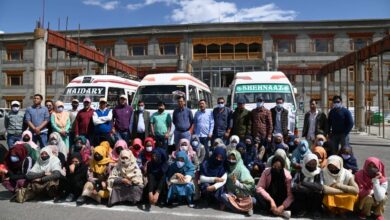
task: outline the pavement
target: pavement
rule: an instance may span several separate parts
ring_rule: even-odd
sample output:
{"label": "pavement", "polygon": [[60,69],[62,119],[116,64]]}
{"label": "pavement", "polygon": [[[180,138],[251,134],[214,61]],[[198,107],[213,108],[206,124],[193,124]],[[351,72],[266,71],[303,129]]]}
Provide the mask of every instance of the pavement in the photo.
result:
{"label": "pavement", "polygon": [[[18,220],[22,219],[26,220],[31,219],[49,220],[76,219],[89,219],[93,220],[100,219],[108,219],[112,220],[117,219],[165,220],[194,219],[246,219],[250,220],[255,219],[283,219],[274,217],[261,215],[257,213],[250,217],[240,214],[233,213],[226,211],[221,211],[217,208],[209,207],[188,208],[187,206],[181,206],[172,208],[152,206],[153,207],[145,207],[145,205],[133,206],[123,205],[119,205],[109,208],[103,205],[95,205],[93,204],[76,207],[75,203],[60,203],[56,204],[51,201],[33,201],[20,204],[8,201],[12,195],[1,186],[0,189],[0,220]],[[374,156],[380,158],[385,164],[386,168],[386,173],[390,175],[390,141],[388,140],[365,134],[351,134],[351,142],[354,152],[357,157],[359,168],[363,165],[365,159],[370,156]],[[388,203],[385,213],[385,219],[390,219],[390,208]],[[357,215],[351,215],[346,219],[358,219]],[[325,215],[322,219],[333,219]],[[299,218],[302,219],[311,219],[309,218]]]}

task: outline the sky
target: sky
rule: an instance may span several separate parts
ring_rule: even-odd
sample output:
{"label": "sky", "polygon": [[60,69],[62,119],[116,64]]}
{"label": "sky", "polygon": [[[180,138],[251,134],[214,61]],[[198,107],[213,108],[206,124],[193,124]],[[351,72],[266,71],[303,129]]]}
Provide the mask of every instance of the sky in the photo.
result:
{"label": "sky", "polygon": [[258,0],[0,0],[0,33],[32,32],[38,20],[42,19],[44,13],[45,28],[50,22],[50,29],[59,30],[66,30],[66,20],[68,16],[68,29],[78,29],[79,24],[81,29],[87,29],[142,26],[176,24],[234,22],[257,21],[291,21],[314,20],[338,20],[361,19],[379,19],[390,18],[390,0],[276,0],[272,1]]}

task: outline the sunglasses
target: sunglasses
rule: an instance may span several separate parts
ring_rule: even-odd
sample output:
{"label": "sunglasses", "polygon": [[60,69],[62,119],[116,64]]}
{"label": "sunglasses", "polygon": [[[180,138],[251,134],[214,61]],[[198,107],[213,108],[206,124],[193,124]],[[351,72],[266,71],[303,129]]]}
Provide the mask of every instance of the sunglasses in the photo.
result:
{"label": "sunglasses", "polygon": [[218,102],[218,104],[224,104],[224,102]]}

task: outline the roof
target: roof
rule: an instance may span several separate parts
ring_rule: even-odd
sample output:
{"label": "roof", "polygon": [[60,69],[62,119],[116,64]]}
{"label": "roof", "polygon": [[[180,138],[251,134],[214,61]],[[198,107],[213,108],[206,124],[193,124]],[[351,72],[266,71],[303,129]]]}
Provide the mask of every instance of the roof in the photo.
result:
{"label": "roof", "polygon": [[232,81],[232,85],[237,84],[249,84],[258,82],[265,83],[289,83],[290,85],[290,82],[284,73],[279,71],[256,71],[254,72],[240,72],[236,74],[233,83]]}
{"label": "roof", "polygon": [[161,73],[157,74],[150,74],[144,77],[141,82],[140,85],[150,85],[169,84],[173,85],[178,83],[180,81],[184,82],[187,84],[197,84],[197,86],[202,88],[208,91],[210,91],[208,85],[204,83],[195,77],[191,75],[188,73]]}
{"label": "roof", "polygon": [[138,81],[128,79],[112,75],[82,75],[84,76],[79,76],[73,79],[73,80],[68,84],[73,86],[78,84],[82,84],[83,79],[86,77],[92,77],[92,79],[93,79],[91,83],[83,83],[86,84],[103,83],[121,84],[124,85],[137,88],[140,82]]}

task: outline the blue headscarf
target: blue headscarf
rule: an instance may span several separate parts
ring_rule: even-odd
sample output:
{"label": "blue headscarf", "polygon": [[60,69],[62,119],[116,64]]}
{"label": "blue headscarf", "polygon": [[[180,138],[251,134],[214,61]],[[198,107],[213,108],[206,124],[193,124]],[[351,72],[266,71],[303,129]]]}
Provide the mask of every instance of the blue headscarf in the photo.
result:
{"label": "blue headscarf", "polygon": [[165,174],[168,168],[167,160],[167,156],[164,150],[160,148],[156,148],[152,151],[152,155],[156,155],[157,159],[156,161],[152,158],[153,159],[149,162],[147,172],[150,173],[156,174],[160,173]]}
{"label": "blue headscarf", "polygon": [[301,140],[297,148],[293,151],[292,160],[293,163],[300,163],[303,159],[306,154],[311,153],[308,142],[305,140]]}
{"label": "blue headscarf", "polygon": [[[186,152],[182,151],[178,151],[175,155],[176,156],[175,161],[175,163],[172,163],[169,167],[166,178],[167,177],[169,179],[176,173],[180,173],[184,175],[187,175],[193,177],[195,176],[195,167],[189,159]],[[180,168],[178,167],[176,162],[179,161],[179,158],[183,158],[184,160],[184,166]]]}
{"label": "blue headscarf", "polygon": [[[246,147],[245,143],[241,142],[237,144],[236,149],[240,154],[243,162],[245,166],[247,166],[252,162],[250,157],[247,151],[247,147]],[[241,152],[242,149],[245,152]]]}
{"label": "blue headscarf", "polygon": [[[226,151],[225,149],[221,147],[216,147],[218,148],[215,148],[210,158],[206,161],[204,161],[200,168],[200,174],[209,177],[221,177],[225,174],[226,170],[225,171],[224,163],[226,159]],[[223,161],[219,161],[215,158],[219,155],[223,156]]]}

